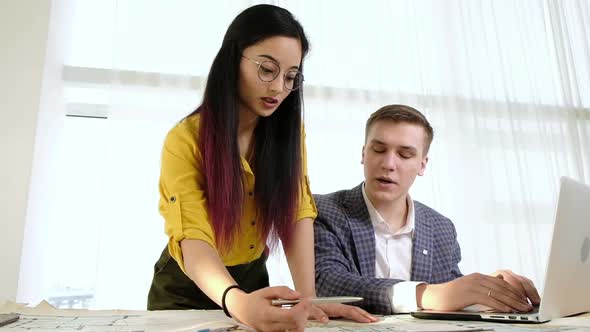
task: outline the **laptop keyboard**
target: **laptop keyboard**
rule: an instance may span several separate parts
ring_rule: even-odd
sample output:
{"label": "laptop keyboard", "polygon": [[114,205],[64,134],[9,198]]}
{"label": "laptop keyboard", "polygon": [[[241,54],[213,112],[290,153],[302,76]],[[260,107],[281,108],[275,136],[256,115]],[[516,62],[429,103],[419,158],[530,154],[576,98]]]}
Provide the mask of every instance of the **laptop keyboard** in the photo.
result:
{"label": "laptop keyboard", "polygon": [[539,310],[540,305],[535,305],[534,307],[533,305],[533,310],[528,312],[517,312],[520,314],[536,314],[540,311]]}

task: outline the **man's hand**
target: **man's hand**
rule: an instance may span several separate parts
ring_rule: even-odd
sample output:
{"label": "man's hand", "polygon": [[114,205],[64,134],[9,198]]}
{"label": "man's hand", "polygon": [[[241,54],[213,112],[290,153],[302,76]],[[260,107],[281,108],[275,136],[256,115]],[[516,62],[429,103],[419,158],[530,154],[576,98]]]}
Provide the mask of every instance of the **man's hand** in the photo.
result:
{"label": "man's hand", "polygon": [[460,310],[470,305],[477,304],[485,305],[501,312],[511,312],[515,311],[524,312],[532,311],[532,308],[524,296],[514,287],[500,277],[495,277],[478,273],[474,273],[443,284],[424,284],[417,286],[417,298],[418,306],[423,309],[442,310],[451,311]]}
{"label": "man's hand", "polygon": [[540,297],[538,292],[533,282],[529,279],[523,276],[516,274],[510,270],[503,269],[505,270],[499,270],[491,274],[492,276],[497,277],[501,276],[508,283],[518,290],[521,297],[527,297],[533,305],[538,305],[540,302]]}

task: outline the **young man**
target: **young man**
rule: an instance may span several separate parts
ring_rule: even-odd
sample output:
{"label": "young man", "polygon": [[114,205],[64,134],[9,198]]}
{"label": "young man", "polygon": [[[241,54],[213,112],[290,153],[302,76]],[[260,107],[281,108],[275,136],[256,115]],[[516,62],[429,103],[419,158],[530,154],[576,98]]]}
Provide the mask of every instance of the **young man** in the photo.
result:
{"label": "young man", "polygon": [[461,256],[455,229],[451,221],[434,210],[410,198],[408,192],[417,175],[423,176],[428,160],[428,151],[433,138],[433,130],[426,118],[414,108],[402,105],[390,105],[382,108],[371,115],[366,124],[364,145],[362,151],[365,181],[353,189],[314,196],[319,213],[315,223],[316,287],[319,296],[359,296],[365,299],[357,305],[375,314],[388,314],[412,311],[418,308],[442,310],[458,310],[473,304],[482,304],[504,312],[533,310],[528,300],[533,304],[538,304],[540,300],[537,290],[530,280],[506,270],[499,271],[490,276],[477,273],[463,276],[458,266]]}

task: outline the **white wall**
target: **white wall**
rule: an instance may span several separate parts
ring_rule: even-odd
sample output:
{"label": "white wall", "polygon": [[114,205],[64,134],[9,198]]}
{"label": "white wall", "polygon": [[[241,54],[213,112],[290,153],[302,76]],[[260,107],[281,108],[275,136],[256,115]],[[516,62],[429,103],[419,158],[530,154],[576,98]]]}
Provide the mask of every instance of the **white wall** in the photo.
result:
{"label": "white wall", "polygon": [[27,207],[28,194],[40,97],[51,4],[51,0],[1,0],[0,5],[0,181],[0,250],[2,259],[0,278],[0,300],[16,298],[18,277]]}

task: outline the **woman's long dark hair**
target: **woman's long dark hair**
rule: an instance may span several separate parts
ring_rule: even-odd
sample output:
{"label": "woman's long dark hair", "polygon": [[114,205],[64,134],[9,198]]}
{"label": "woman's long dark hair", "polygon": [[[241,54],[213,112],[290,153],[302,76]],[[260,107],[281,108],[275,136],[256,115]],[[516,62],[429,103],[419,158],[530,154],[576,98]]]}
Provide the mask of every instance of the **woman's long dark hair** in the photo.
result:
{"label": "woman's long dark hair", "polygon": [[[214,60],[209,73],[202,103],[192,114],[200,113],[199,146],[201,153],[209,217],[214,230],[217,247],[222,252],[228,252],[234,237],[238,234],[245,195],[245,179],[241,163],[238,143],[239,107],[238,80],[242,52],[246,48],[271,37],[278,36],[293,37],[300,41],[302,49],[302,58],[306,55],[309,45],[302,27],[289,11],[273,5],[256,5],[241,12],[229,26],[220,49]],[[271,247],[277,244],[279,237],[286,247],[291,243],[294,217],[300,200],[302,172],[301,121],[303,91],[299,88],[288,95],[273,114],[268,117],[260,117],[253,134],[253,154],[251,160],[252,170],[256,177],[253,195],[256,203],[257,221],[260,238],[265,241],[270,236]],[[304,70],[301,62],[300,71]]]}

